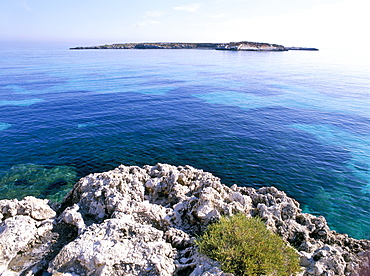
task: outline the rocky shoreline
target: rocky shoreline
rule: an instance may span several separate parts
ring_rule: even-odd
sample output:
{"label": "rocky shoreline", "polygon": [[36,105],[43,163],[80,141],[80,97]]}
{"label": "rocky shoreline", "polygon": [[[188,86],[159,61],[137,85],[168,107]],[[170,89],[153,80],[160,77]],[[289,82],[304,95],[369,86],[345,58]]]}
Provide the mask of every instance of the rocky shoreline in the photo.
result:
{"label": "rocky shoreline", "polygon": [[168,43],[164,42],[152,43],[121,43],[106,45],[95,46],[81,47],[73,47],[69,49],[72,50],[100,49],[193,49],[216,50],[243,51],[278,51],[299,50],[314,51],[318,51],[318,48],[296,47],[285,47],[282,45],[266,43],[243,41],[239,42],[219,43]]}
{"label": "rocky shoreline", "polygon": [[229,275],[222,272],[216,262],[198,253],[193,238],[222,215],[231,215],[241,211],[248,216],[259,216],[266,221],[267,226],[295,248],[299,252],[302,271],[299,275],[307,276],[342,275],[360,276],[367,275],[360,272],[370,248],[370,240],[357,240],[330,230],[324,217],[318,217],[300,212],[299,203],[274,187],[266,187],[257,190],[249,187],[227,186],[221,183],[220,179],[207,172],[189,166],[177,167],[165,164],[158,164],[154,166],[121,166],[111,171],[88,175],[77,182],[61,204],[51,204],[47,201],[28,196],[22,200],[0,200],[0,275],[62,275],[66,276],[87,275]]}

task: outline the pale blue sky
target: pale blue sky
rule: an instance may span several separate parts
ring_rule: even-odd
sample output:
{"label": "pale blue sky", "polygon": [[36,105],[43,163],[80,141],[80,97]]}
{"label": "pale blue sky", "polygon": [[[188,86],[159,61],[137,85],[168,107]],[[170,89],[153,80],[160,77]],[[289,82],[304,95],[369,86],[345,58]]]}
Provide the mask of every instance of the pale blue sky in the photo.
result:
{"label": "pale blue sky", "polygon": [[204,0],[185,1],[169,0],[146,0],[142,1],[112,0],[108,1],[98,0],[0,0],[0,43],[46,43],[75,46],[108,44],[120,42],[154,42],[158,41],[175,42],[223,42],[247,40],[282,44],[286,46],[301,46],[337,48],[339,42],[344,46],[353,46],[353,43],[367,43],[367,36],[370,20],[368,14],[368,0]]}

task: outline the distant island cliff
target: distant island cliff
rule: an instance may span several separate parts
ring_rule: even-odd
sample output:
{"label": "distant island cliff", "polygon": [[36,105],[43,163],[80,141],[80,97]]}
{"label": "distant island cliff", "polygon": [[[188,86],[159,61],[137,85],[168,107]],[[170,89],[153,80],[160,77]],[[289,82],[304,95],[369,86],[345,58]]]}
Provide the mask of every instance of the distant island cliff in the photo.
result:
{"label": "distant island cliff", "polygon": [[219,43],[169,43],[165,42],[151,43],[126,43],[108,44],[97,46],[77,47],[73,47],[69,49],[71,50],[99,49],[201,49],[218,50],[241,51],[278,51],[299,50],[318,51],[318,48],[296,47],[286,47],[282,45],[266,43],[243,41],[239,42]]}

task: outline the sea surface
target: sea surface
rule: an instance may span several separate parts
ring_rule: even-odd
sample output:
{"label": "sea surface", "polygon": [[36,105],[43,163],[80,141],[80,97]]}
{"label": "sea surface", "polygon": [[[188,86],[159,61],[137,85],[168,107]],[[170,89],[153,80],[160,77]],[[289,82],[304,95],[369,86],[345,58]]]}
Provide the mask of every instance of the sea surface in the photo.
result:
{"label": "sea surface", "polygon": [[79,178],[91,173],[112,169],[121,164],[141,166],[147,164],[166,163],[191,166],[211,172],[228,185],[235,184],[254,187],[275,186],[299,201],[304,212],[325,216],[331,228],[356,238],[370,238],[370,64],[369,53],[336,50],[273,52],[246,52],[203,50],[86,50],[70,51],[67,47],[13,48],[1,47],[0,53],[0,198],[20,198],[31,195],[59,201]]}

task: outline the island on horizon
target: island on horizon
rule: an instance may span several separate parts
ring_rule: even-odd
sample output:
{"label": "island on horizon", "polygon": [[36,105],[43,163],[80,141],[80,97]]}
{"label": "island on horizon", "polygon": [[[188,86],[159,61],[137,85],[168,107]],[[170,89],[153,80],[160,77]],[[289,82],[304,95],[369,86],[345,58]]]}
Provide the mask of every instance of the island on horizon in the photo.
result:
{"label": "island on horizon", "polygon": [[320,50],[316,48],[304,47],[286,47],[282,45],[266,43],[245,41],[240,42],[218,43],[187,43],[165,42],[122,43],[99,45],[101,46],[74,47],[68,49],[73,50],[98,49],[194,49],[217,50],[242,51],[282,51],[295,50],[316,51]]}

